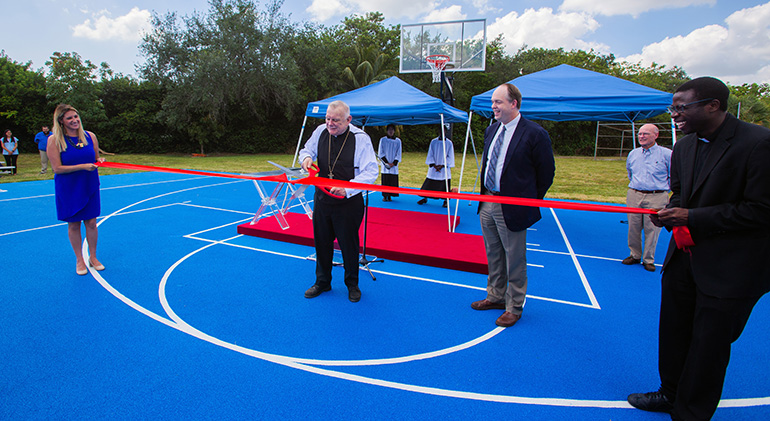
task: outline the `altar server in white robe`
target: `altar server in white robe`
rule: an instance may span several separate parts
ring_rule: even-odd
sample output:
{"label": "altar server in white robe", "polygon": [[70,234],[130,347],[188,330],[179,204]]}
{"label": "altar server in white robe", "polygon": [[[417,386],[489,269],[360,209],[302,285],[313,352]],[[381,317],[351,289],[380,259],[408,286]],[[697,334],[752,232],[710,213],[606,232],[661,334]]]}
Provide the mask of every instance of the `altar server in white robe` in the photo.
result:
{"label": "altar server in white robe", "polygon": [[[382,168],[381,173],[381,181],[383,186],[399,187],[398,172],[398,166],[402,159],[402,144],[401,139],[395,136],[395,130],[396,128],[394,124],[390,124],[386,127],[387,136],[382,137],[379,142],[378,153]],[[398,197],[398,193],[390,193],[382,192],[383,201],[390,202],[392,197]]]}
{"label": "altar server in white robe", "polygon": [[[426,178],[421,188],[423,190],[428,190],[446,192],[451,191],[451,168],[455,166],[453,142],[449,139],[442,139],[443,133],[440,133],[438,137],[432,140],[429,149],[426,159],[426,164],[429,166]],[[421,205],[426,203],[428,198],[424,197],[417,202]],[[443,199],[443,207],[447,207],[447,199]]]}

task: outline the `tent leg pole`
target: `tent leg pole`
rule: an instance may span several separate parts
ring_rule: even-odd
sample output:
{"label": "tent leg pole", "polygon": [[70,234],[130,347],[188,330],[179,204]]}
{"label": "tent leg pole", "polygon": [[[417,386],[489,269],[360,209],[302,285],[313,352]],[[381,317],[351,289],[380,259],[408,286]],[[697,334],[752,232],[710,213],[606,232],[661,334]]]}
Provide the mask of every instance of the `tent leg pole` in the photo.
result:
{"label": "tent leg pole", "polygon": [[597,121],[596,133],[595,138],[595,145],[594,156],[594,160],[596,160],[597,156],[598,143],[599,131],[600,123],[601,122]]}
{"label": "tent leg pole", "polygon": [[[471,128],[472,110],[469,114],[469,118],[466,130],[466,134],[463,151],[461,168],[458,183],[458,193],[462,191],[462,182],[464,174],[465,161],[467,155],[468,141],[471,134]],[[455,222],[459,209],[459,199],[455,205]],[[451,224],[451,218],[450,223],[451,227],[450,232],[455,232],[456,227],[455,224]],[[475,149],[474,154],[475,156]]]}
{"label": "tent leg pole", "polygon": [[307,119],[306,115],[303,120],[301,131],[299,136],[292,163],[291,167],[295,167],[301,142],[304,132],[306,124]]}

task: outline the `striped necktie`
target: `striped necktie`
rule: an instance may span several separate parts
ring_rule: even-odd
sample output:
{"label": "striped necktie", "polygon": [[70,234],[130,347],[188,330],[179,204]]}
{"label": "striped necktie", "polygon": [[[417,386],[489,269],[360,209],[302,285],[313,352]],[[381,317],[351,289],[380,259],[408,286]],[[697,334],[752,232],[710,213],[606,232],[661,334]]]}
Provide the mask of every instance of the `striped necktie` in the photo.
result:
{"label": "striped necktie", "polygon": [[487,174],[485,181],[485,186],[490,192],[495,192],[496,176],[496,169],[502,145],[504,142],[504,138],[506,130],[504,125],[502,130],[495,141],[494,145],[491,152]]}

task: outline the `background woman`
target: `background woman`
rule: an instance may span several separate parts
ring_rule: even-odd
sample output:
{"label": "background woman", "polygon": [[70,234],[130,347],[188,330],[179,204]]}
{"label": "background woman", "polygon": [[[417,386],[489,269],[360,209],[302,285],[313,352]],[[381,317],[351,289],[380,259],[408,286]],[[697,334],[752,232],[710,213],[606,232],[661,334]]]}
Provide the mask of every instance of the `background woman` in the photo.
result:
{"label": "background woman", "polygon": [[17,169],[18,145],[18,139],[12,136],[12,133],[10,129],[6,129],[3,136],[2,143],[2,147],[3,155],[7,166],[15,167],[11,170],[11,174],[14,175],[17,173]]}
{"label": "background woman", "polygon": [[103,266],[96,257],[96,250],[98,233],[96,219],[100,212],[100,199],[98,169],[95,163],[104,161],[99,156],[98,142],[96,135],[83,129],[77,110],[70,105],[60,104],[54,112],[52,135],[48,139],[47,153],[54,173],[57,219],[68,222],[68,236],[76,257],[76,274],[85,275],[88,271],[82,252],[81,220],[85,226],[89,255],[88,264],[97,270],[105,270]]}

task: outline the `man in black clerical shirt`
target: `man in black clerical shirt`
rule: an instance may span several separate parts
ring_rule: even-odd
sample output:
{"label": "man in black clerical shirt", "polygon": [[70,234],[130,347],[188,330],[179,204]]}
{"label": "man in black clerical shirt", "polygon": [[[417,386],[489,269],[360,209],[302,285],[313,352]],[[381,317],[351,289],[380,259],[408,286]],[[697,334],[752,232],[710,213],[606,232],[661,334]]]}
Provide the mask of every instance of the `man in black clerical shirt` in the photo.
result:
{"label": "man in black clerical shirt", "polygon": [[[358,284],[359,258],[359,239],[358,232],[364,215],[364,203],[361,191],[339,187],[332,187],[327,190],[316,188],[314,199],[313,221],[314,241],[316,252],[316,281],[305,293],[305,298],[313,298],[331,289],[334,246],[334,239],[338,242],[343,257],[344,281],[348,289],[348,297],[351,302],[358,302],[362,296]],[[335,101],[329,104],[326,113],[326,123],[318,126],[299,154],[299,159],[305,171],[317,160],[320,177],[372,185],[380,171],[370,137],[362,130],[350,124],[352,120],[349,107],[343,101]]]}

